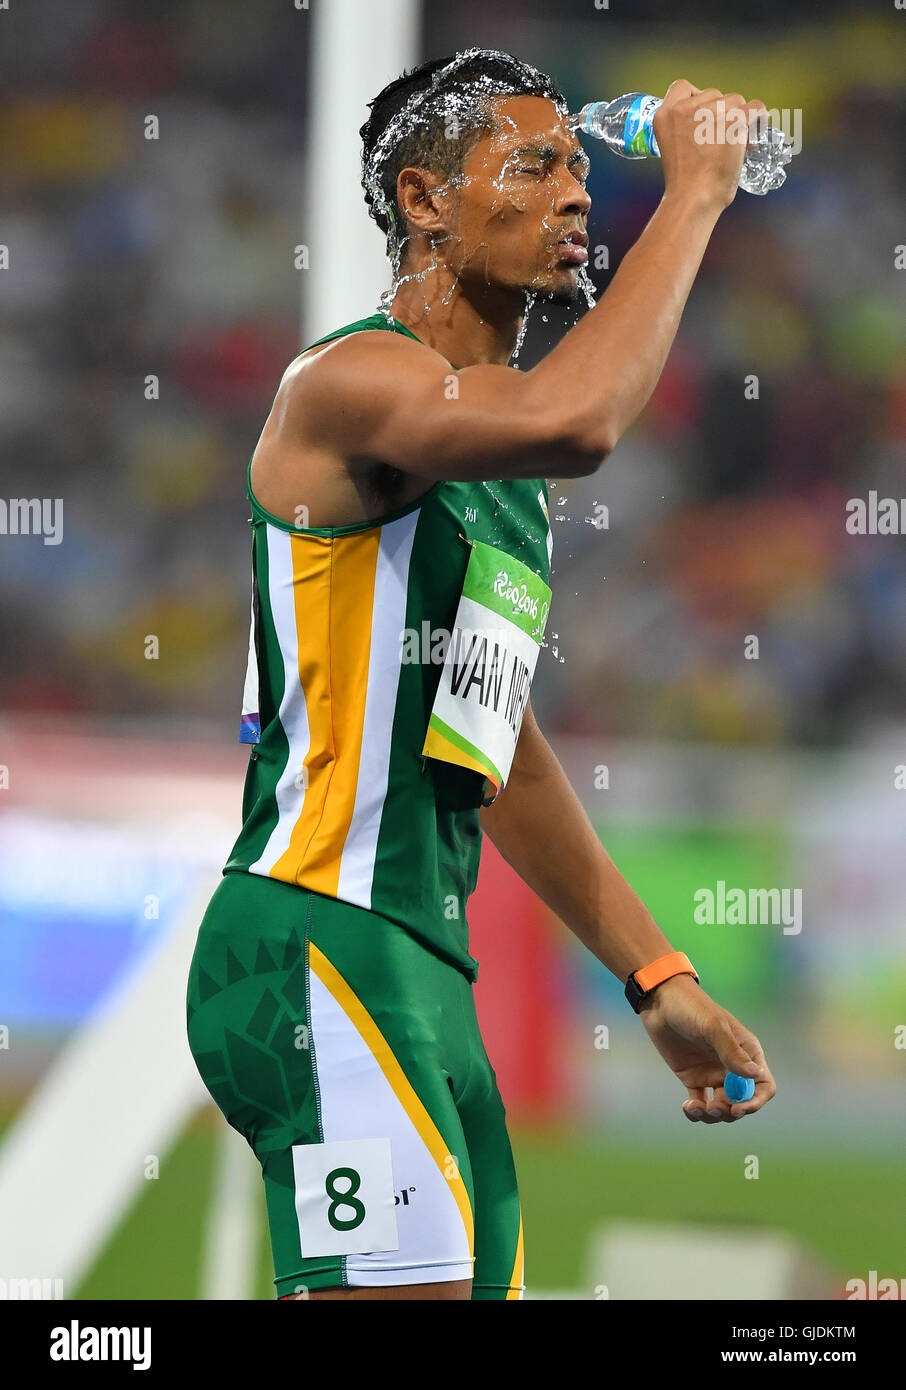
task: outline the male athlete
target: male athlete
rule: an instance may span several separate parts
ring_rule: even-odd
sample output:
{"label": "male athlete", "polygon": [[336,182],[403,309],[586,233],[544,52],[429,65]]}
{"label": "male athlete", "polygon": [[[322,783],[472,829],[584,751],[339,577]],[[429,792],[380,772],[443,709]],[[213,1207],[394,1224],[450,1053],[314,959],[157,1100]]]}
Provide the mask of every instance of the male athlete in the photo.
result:
{"label": "male athlete", "polygon": [[[189,1041],[203,1080],[230,1123],[248,1139],[263,1168],[278,1298],[519,1299],[523,1289],[523,1228],[504,1110],[476,1022],[466,912],[485,832],[521,877],[621,981],[652,1042],[688,1092],[682,1108],[690,1122],[731,1123],[759,1110],[776,1090],[757,1037],[711,999],[608,857],[533,716],[527,692],[549,599],[550,549],[546,479],[592,475],[639,413],[657,382],[710,234],[737,187],[744,147],[695,141],[696,113],[723,100],[730,110],[762,105],[674,81],[654,121],[666,179],[663,199],[601,300],[531,372],[508,368],[529,292],[571,303],[587,253],[586,157],[570,129],[557,85],[510,55],[476,51],[423,65],[382,91],[363,130],[366,197],[391,249],[404,251],[390,309],[337,328],[288,367],[249,467],[255,599],[241,738],[251,744],[241,832],[200,928],[187,994]],[[754,1099],[732,1105],[721,1086],[728,1070],[755,1079]]]}

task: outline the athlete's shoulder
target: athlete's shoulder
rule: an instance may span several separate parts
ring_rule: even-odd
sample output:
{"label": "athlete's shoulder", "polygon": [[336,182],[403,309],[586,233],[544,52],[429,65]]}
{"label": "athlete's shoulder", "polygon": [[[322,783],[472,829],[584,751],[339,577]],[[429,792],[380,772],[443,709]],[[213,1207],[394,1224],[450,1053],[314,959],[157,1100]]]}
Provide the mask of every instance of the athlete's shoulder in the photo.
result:
{"label": "athlete's shoulder", "polygon": [[323,397],[324,393],[353,388],[358,394],[386,379],[400,381],[402,377],[426,368],[435,372],[451,370],[440,354],[405,330],[397,331],[388,328],[382,314],[378,314],[333,331],[302,350],[286,369],[277,396]]}
{"label": "athlete's shoulder", "polygon": [[451,368],[439,353],[408,333],[388,330],[381,314],[343,326],[311,344],[288,365],[275,396],[272,417],[278,430],[315,444],[328,440],[332,447],[346,447],[353,452],[367,451],[372,433],[389,411],[398,411],[414,391],[443,383]]}

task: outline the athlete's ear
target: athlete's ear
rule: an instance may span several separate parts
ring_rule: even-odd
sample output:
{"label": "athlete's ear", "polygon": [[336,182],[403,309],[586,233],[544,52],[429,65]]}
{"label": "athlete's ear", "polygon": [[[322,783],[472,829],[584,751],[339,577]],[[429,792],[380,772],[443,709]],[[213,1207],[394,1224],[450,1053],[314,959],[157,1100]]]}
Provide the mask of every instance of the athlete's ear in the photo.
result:
{"label": "athlete's ear", "polygon": [[399,172],[397,184],[397,199],[411,233],[418,232],[428,235],[448,232],[451,224],[450,220],[452,188],[450,182],[425,169],[406,167]]}

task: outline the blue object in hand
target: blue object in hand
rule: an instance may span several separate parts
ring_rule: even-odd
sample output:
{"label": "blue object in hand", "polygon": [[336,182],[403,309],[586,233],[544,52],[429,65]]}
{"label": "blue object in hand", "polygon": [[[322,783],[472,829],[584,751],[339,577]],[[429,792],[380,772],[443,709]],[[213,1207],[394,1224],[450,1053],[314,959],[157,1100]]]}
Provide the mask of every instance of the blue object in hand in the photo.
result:
{"label": "blue object in hand", "polygon": [[755,1083],[753,1079],[744,1077],[731,1072],[726,1074],[723,1085],[724,1092],[730,1102],[742,1102],[750,1100],[754,1096],[755,1088]]}

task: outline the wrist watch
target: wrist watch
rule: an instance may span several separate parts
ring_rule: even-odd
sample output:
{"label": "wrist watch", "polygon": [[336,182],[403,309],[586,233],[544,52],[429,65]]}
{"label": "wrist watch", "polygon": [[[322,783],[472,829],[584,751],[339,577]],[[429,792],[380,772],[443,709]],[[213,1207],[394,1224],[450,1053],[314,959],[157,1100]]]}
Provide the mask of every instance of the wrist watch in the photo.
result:
{"label": "wrist watch", "polygon": [[678,974],[691,974],[699,984],[699,978],[688,957],[682,952],[676,951],[660,957],[647,966],[631,973],[626,982],[625,995],[635,1012],[639,1014],[641,1003],[657,985]]}

